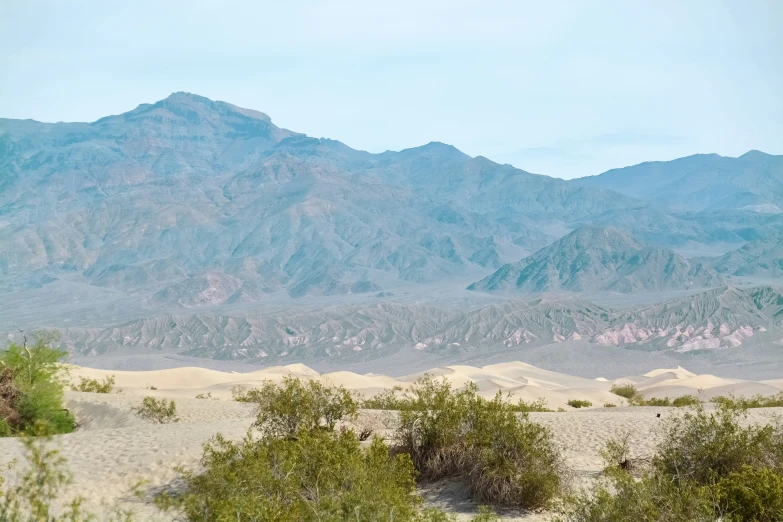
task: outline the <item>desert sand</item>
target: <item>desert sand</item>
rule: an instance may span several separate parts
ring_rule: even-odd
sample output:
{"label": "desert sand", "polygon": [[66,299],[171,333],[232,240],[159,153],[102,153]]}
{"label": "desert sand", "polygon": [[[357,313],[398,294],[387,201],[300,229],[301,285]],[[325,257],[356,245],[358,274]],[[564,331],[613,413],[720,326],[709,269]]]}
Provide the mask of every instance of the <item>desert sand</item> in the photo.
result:
{"label": "desert sand", "polygon": [[[107,371],[72,366],[71,379],[77,381],[79,376],[100,379],[114,374],[118,393],[100,394],[67,391],[67,406],[75,414],[80,426],[74,433],[55,437],[53,443],[67,460],[74,479],[69,492],[86,496],[93,507],[103,502],[133,509],[141,520],[172,520],[172,516],[159,513],[151,506],[131,495],[134,486],[143,481],[145,490],[153,491],[178,477],[174,467],[196,468],[205,442],[219,432],[231,439],[242,438],[254,420],[254,405],[230,400],[233,386],[258,386],[266,380],[279,381],[286,375],[323,380],[369,396],[397,385],[406,387],[422,373],[398,378],[371,374],[361,375],[344,371],[320,375],[304,365],[291,365],[244,373],[222,372],[197,368],[183,368],[144,372]],[[625,407],[624,400],[608,391],[613,383],[633,383],[645,397],[674,397],[685,394],[701,395],[707,399],[717,395],[771,395],[783,391],[783,381],[743,381],[694,374],[682,368],[662,369],[610,381],[602,378],[586,379],[544,370],[527,364],[515,362],[482,367],[450,366],[433,369],[426,373],[448,379],[456,389],[474,381],[483,396],[492,396],[500,391],[515,401],[544,399],[551,409],[563,408],[562,412],[529,414],[533,420],[550,427],[578,481],[586,485],[603,469],[599,452],[607,439],[630,430],[634,456],[650,456],[659,438],[657,428],[662,420],[681,411],[675,408]],[[476,508],[457,485],[447,483],[428,486],[422,492],[427,502],[459,514],[459,518],[468,518]],[[156,425],[138,418],[131,410],[146,395],[176,399],[179,423]],[[393,415],[383,412],[363,411],[357,424],[372,425],[383,435],[393,422]],[[0,466],[23,456],[22,447],[17,439],[0,439]],[[504,520],[548,521],[549,515],[507,511],[502,513]],[[766,423],[779,409],[752,409],[748,422]],[[571,399],[585,399],[594,403],[592,408],[572,409],[565,403]],[[196,395],[210,393],[213,399],[195,399]],[[616,408],[603,408],[604,403],[616,404]]]}

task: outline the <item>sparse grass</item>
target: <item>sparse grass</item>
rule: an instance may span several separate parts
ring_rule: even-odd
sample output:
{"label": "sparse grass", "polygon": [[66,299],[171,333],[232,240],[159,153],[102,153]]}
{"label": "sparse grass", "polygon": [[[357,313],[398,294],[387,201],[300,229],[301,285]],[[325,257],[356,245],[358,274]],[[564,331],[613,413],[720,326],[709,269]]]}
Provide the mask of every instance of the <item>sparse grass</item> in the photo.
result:
{"label": "sparse grass", "polygon": [[520,400],[515,404],[511,404],[510,407],[513,411],[518,412],[522,412],[526,413],[531,412],[553,412],[554,410],[548,408],[546,401],[542,397],[537,400],[532,402],[525,402],[524,400]]}
{"label": "sparse grass", "polygon": [[141,405],[133,409],[138,416],[144,419],[160,424],[179,421],[176,412],[176,404],[174,400],[168,399],[159,399],[155,397],[148,396],[143,398]]}
{"label": "sparse grass", "polygon": [[606,403],[602,406],[605,408],[615,408],[616,406],[615,404],[611,403]]}
{"label": "sparse grass", "polygon": [[78,385],[72,385],[71,387],[73,391],[82,392],[87,392],[107,394],[112,393],[115,383],[115,375],[104,377],[102,382],[97,380],[83,377],[79,377],[80,381]]}
{"label": "sparse grass", "polygon": [[567,402],[568,405],[574,408],[592,407],[592,402],[585,400],[572,399]]}
{"label": "sparse grass", "polygon": [[213,397],[211,391],[206,394],[200,393],[195,396],[196,399],[204,399],[219,400],[219,397]]}

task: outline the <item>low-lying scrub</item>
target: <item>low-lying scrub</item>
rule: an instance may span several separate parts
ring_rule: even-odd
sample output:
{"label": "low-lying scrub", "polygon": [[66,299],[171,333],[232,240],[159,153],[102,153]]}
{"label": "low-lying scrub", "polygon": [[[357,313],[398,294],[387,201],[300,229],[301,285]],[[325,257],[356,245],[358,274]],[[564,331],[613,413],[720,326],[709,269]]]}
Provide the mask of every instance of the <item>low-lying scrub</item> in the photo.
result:
{"label": "low-lying scrub", "polygon": [[739,409],[749,409],[775,407],[783,407],[783,391],[774,396],[765,397],[760,395],[756,395],[751,398],[730,396],[729,397],[721,396],[715,397],[710,401],[716,404],[724,405],[730,408]]}
{"label": "low-lying scrub", "polygon": [[783,520],[783,426],[778,424],[763,426],[743,425],[747,410],[720,403],[715,412],[707,412],[700,402],[691,411],[669,418],[663,426],[663,438],[648,468],[637,480],[621,462],[628,462],[628,437],[609,442],[603,455],[610,464],[606,471],[610,486],[599,485],[591,493],[571,499],[562,520],[573,522],[606,522],[616,520],[688,522],[693,521],[770,522]]}
{"label": "low-lying scrub", "polygon": [[628,383],[629,384],[621,384],[623,385],[613,384],[610,389],[610,392],[621,397],[625,398],[629,400],[637,396],[637,391],[636,387],[632,384]]}
{"label": "low-lying scrub", "polygon": [[11,342],[6,351],[0,353],[0,436],[13,436],[31,429],[37,424],[46,423],[52,433],[68,433],[75,429],[75,419],[63,406],[64,390],[66,383],[66,376],[60,362],[68,353],[49,347],[46,335],[41,335],[33,346],[27,346],[27,337],[21,346]]}
{"label": "low-lying scrub", "polygon": [[639,393],[633,384],[628,383],[620,385],[614,384],[610,387],[610,392],[627,399],[628,405],[633,406],[681,407],[692,406],[702,402],[697,397],[690,395],[681,396],[671,400],[667,397],[662,398],[654,398],[646,399]]}
{"label": "low-lying scrub", "polygon": [[[342,387],[329,386],[317,381],[304,381],[291,377],[279,384],[267,383],[255,390],[239,390],[237,394],[258,404],[256,426],[262,435],[249,434],[240,442],[232,442],[219,435],[207,445],[201,462],[203,473],[183,473],[184,488],[157,496],[156,503],[161,508],[179,511],[182,519],[192,521],[238,520],[313,521],[373,521],[452,522],[453,518],[436,509],[422,509],[421,498],[414,494],[417,471],[411,455],[398,447],[390,448],[377,436],[363,449],[358,433],[345,427],[335,430],[338,421],[356,419],[357,404],[353,396]],[[486,433],[490,422],[501,434],[514,423],[496,415],[487,414],[482,422]],[[483,510],[475,522],[490,522],[497,519],[489,510]],[[495,477],[486,474],[485,480],[492,481]]]}
{"label": "low-lying scrub", "polygon": [[104,377],[103,381],[99,381],[96,379],[92,379],[83,377],[79,377],[80,381],[77,385],[72,385],[71,387],[73,391],[82,392],[88,392],[106,394],[112,393],[115,383],[115,375]]}
{"label": "low-lying scrub", "polygon": [[176,402],[172,399],[159,399],[155,397],[148,396],[143,398],[140,406],[132,409],[138,416],[149,421],[160,424],[179,421],[176,411]]}
{"label": "low-lying scrub", "polygon": [[593,403],[587,400],[572,399],[567,402],[567,405],[576,408],[591,407]]}
{"label": "low-lying scrub", "polygon": [[492,401],[481,398],[475,385],[471,384],[460,390],[454,391],[446,380],[439,381],[425,376],[410,387],[400,399],[399,427],[396,436],[396,451],[409,455],[423,480],[434,480],[447,477],[455,477],[466,480],[472,496],[483,502],[532,508],[542,508],[551,504],[563,487],[565,467],[549,429],[528,420],[527,414],[514,412],[514,407],[503,400],[500,392]]}

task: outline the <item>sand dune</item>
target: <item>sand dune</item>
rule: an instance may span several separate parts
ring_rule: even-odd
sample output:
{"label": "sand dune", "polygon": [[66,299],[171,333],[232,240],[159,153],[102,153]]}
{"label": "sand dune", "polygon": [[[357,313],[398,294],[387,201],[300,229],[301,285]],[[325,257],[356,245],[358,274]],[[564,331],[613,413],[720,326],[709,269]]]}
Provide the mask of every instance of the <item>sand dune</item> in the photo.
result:
{"label": "sand dune", "polygon": [[[129,495],[132,485],[143,479],[151,488],[162,485],[176,478],[175,465],[191,469],[197,466],[203,444],[219,432],[232,439],[241,438],[253,424],[255,406],[230,400],[232,386],[258,386],[268,380],[278,382],[286,375],[323,380],[369,396],[396,386],[406,387],[425,373],[446,379],[456,388],[475,382],[484,397],[500,392],[514,401],[543,399],[551,409],[562,408],[563,412],[530,414],[534,420],[552,428],[570,466],[581,480],[593,480],[601,468],[600,451],[607,439],[627,430],[631,430],[633,451],[640,456],[651,453],[658,439],[656,428],[662,420],[681,411],[675,408],[623,407],[625,401],[608,390],[613,383],[633,382],[645,397],[674,397],[701,392],[705,400],[718,395],[773,395],[783,390],[783,379],[760,382],[725,379],[710,375],[696,375],[682,368],[654,370],[645,374],[614,380],[579,378],[515,362],[486,366],[481,368],[461,365],[449,366],[401,378],[341,371],[321,375],[301,364],[268,368],[248,373],[221,372],[197,368],[182,368],[143,372],[109,371],[78,367],[71,367],[71,379],[76,383],[79,377],[100,379],[113,374],[121,393],[103,394],[67,392],[67,407],[74,412],[81,427],[74,433],[57,437],[56,442],[74,473],[73,492],[90,495],[90,502],[97,505],[101,499],[133,508],[142,520],[172,520]],[[141,419],[132,412],[145,394],[176,399],[180,421],[175,424],[155,425]],[[453,488],[433,487],[424,492],[428,502],[454,509],[458,505],[470,512],[476,508],[468,499],[455,499]],[[363,411],[358,424],[373,426],[378,434],[389,433],[394,413]],[[21,457],[21,446],[17,440],[0,438],[0,466]],[[544,514],[511,513],[504,513],[504,520],[544,521],[550,518]],[[764,422],[770,414],[769,410],[753,410],[747,422]],[[566,404],[571,399],[589,400],[594,407],[576,410]],[[196,395],[208,393],[218,400],[196,399]],[[605,403],[616,404],[616,408],[602,408]]]}

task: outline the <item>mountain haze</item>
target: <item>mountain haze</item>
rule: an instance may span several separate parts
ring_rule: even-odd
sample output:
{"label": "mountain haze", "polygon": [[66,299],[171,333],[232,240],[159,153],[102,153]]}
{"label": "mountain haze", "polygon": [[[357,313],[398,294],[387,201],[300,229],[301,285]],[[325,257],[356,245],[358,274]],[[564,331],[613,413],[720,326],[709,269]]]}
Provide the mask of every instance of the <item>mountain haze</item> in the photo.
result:
{"label": "mountain haze", "polygon": [[627,234],[612,228],[582,227],[535,253],[515,263],[506,264],[488,277],[469,286],[468,289],[488,292],[513,291],[528,293],[548,292],[563,290],[574,292],[605,290],[627,293],[640,290],[660,290],[715,286],[722,283],[722,278],[711,269],[700,264],[693,265],[680,255],[666,248],[644,247]]}

